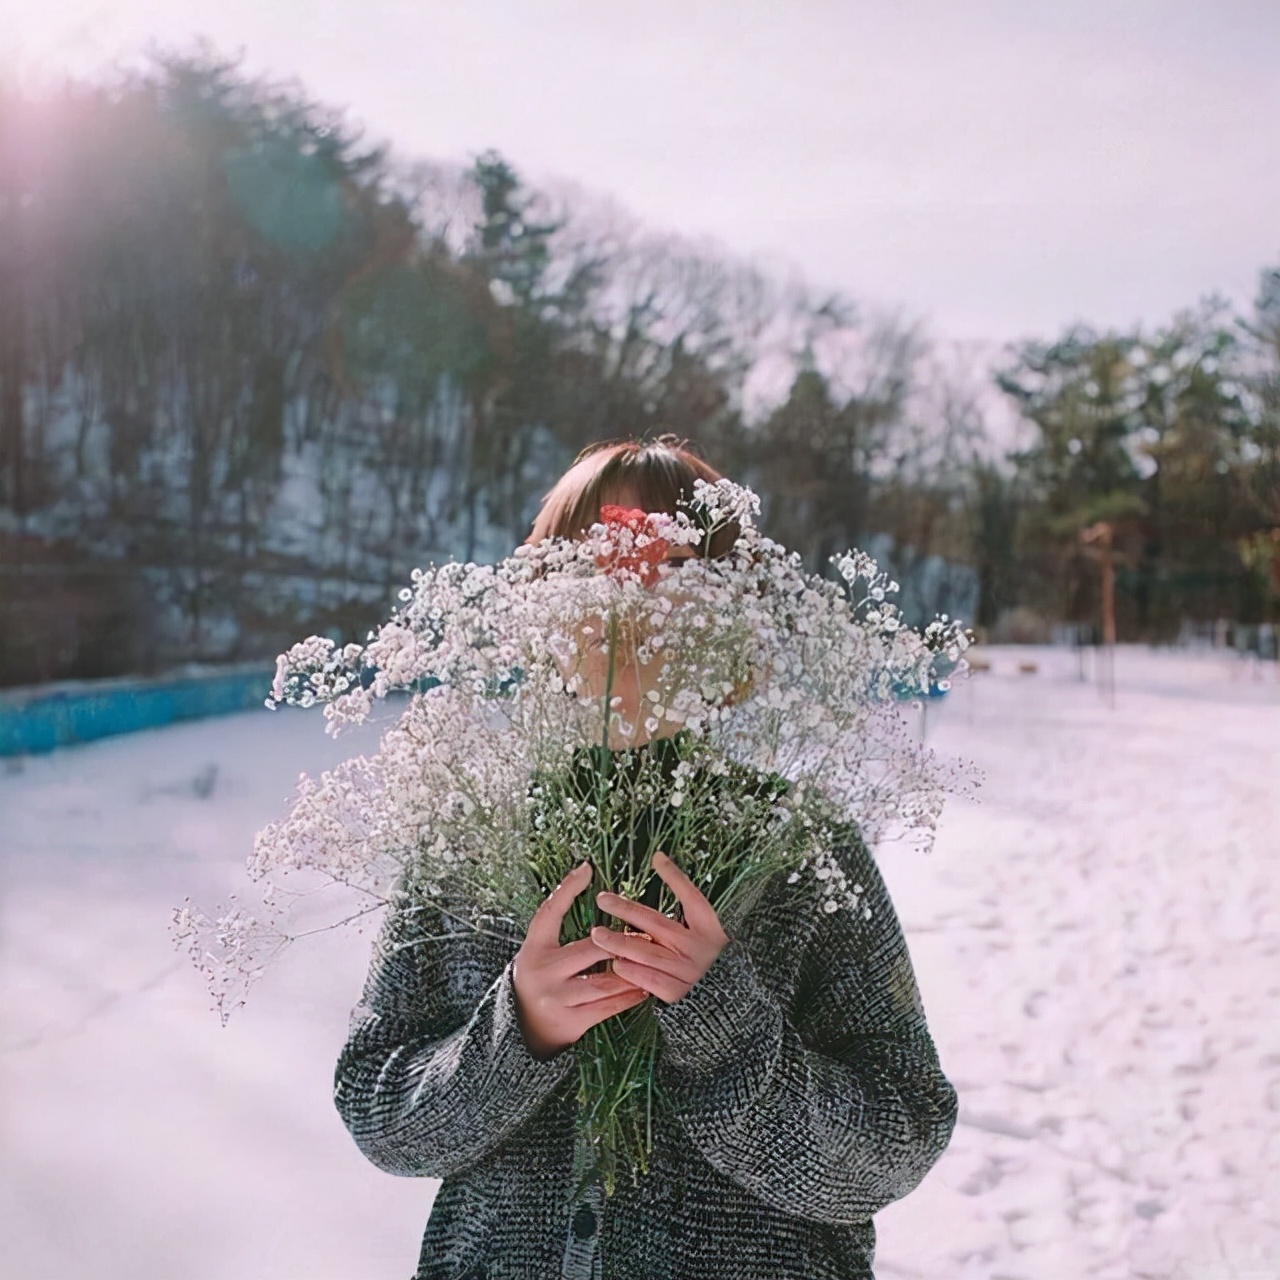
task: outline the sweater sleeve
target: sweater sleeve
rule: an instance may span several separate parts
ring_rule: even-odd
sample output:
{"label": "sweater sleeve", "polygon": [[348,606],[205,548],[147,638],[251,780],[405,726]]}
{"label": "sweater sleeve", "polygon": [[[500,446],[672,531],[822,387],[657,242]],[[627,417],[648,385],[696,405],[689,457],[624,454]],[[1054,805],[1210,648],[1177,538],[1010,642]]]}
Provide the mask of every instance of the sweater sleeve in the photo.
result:
{"label": "sweater sleeve", "polygon": [[732,938],[681,1001],[656,1007],[663,1034],[662,1065],[679,1118],[691,1141],[714,1167],[769,1204],[785,1212],[830,1224],[861,1222],[917,1186],[948,1145],[957,1117],[957,1094],[940,1069],[898,919],[873,859],[859,840],[834,852],[851,885],[861,884],[872,917],[844,906],[830,914],[822,913],[804,957],[795,996],[788,1009],[762,981],[744,944]]}
{"label": "sweater sleeve", "polygon": [[542,1060],[531,1055],[519,1028],[511,966],[521,938],[480,933],[419,898],[406,898],[391,908],[377,942],[363,997],[352,1013],[350,1031],[335,1071],[335,1105],[361,1151],[379,1168],[397,1175],[445,1178],[476,1162],[528,1119],[574,1066],[571,1053]]}

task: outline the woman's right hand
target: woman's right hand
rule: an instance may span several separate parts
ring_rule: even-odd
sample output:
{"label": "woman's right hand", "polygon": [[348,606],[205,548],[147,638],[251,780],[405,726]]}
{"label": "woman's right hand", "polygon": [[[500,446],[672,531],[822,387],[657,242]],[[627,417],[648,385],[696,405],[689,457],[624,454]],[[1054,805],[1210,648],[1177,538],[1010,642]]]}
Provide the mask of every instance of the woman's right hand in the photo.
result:
{"label": "woman's right hand", "polygon": [[537,908],[513,962],[512,979],[523,1036],[532,1055],[540,1059],[550,1058],[577,1041],[588,1028],[646,999],[649,993],[611,972],[591,973],[582,972],[612,955],[588,938],[559,945],[561,924],[574,899],[591,884],[592,868],[585,862],[571,871]]}

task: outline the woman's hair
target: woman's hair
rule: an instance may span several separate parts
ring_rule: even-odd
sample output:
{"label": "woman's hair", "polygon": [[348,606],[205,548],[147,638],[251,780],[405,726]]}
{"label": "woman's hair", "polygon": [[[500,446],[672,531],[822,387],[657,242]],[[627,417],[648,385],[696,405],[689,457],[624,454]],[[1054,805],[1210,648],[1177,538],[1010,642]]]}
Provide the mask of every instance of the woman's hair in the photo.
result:
{"label": "woman's hair", "polygon": [[[680,504],[694,497],[694,482],[700,479],[712,484],[724,477],[677,437],[666,433],[649,442],[632,440],[598,442],[581,451],[570,468],[545,496],[526,543],[535,544],[549,537],[577,538],[599,519],[600,507],[625,496],[635,499],[645,511],[677,514]],[[713,559],[728,553],[742,532],[737,522],[728,522],[712,535],[708,544],[695,552]],[[741,680],[723,701],[725,706],[737,701],[754,687],[755,677],[753,672]]]}
{"label": "woman's hair", "polygon": [[[577,538],[598,520],[601,507],[626,495],[638,502],[643,510],[675,515],[681,503],[692,499],[696,479],[714,483],[724,477],[694,452],[689,443],[667,433],[647,442],[633,440],[597,442],[581,451],[572,465],[545,496],[526,543],[535,544],[548,537]],[[720,556],[735,542],[739,532],[735,525],[718,530],[705,553]]]}

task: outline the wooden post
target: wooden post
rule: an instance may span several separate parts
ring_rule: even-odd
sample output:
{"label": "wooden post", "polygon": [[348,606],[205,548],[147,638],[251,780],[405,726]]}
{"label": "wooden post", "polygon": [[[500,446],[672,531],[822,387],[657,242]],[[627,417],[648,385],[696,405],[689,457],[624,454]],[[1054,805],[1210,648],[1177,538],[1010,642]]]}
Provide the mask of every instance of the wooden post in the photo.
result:
{"label": "wooden post", "polygon": [[1101,563],[1101,601],[1103,641],[1106,646],[1114,646],[1116,641],[1114,589],[1115,580],[1113,555],[1112,526],[1107,522],[1100,522],[1098,539]]}
{"label": "wooden post", "polygon": [[1100,561],[1101,577],[1102,652],[1103,661],[1098,667],[1099,683],[1110,708],[1114,708],[1114,649],[1116,641],[1115,610],[1115,588],[1113,536],[1113,525],[1107,521],[1099,521],[1080,532],[1080,540],[1086,544],[1093,544],[1090,548],[1093,557]]}

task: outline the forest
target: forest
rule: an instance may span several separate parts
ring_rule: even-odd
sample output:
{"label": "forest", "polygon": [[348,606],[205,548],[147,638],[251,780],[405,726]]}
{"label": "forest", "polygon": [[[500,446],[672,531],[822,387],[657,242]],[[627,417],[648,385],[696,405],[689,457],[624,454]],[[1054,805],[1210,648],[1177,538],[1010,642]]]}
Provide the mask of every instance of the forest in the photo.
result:
{"label": "forest", "polygon": [[860,545],[894,572],[909,620],[950,612],[993,640],[1046,640],[1061,626],[1097,627],[1100,526],[1113,547],[1118,638],[1165,643],[1215,624],[1280,622],[1280,265],[1259,264],[1257,296],[1243,312],[1216,296],[1193,301],[1158,327],[1111,332],[1073,319],[1059,332],[985,350],[936,338],[924,322],[756,265],[716,245],[649,228],[584,187],[529,185],[512,159],[489,151],[461,165],[396,155],[296,86],[248,78],[233,59],[159,55],[146,68],[38,91],[0,82],[0,686],[158,671],[176,663],[266,660],[308,632],[360,640],[384,615],[415,565],[448,557],[498,559],[524,538],[542,495],[583,446],[600,439],[673,433],[762,496],[764,530],[821,570],[830,555]]}

